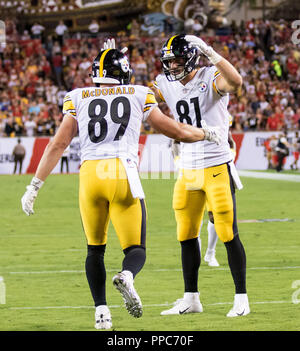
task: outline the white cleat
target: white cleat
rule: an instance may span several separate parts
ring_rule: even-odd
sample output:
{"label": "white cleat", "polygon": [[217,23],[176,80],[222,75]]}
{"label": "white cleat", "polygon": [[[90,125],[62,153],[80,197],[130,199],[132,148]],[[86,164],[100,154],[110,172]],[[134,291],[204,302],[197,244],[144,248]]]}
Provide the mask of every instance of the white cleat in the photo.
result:
{"label": "white cleat", "polygon": [[205,254],[204,261],[208,263],[208,266],[214,267],[218,267],[220,266],[215,256],[215,251],[211,252],[213,253],[208,253],[208,252]]}
{"label": "white cleat", "polygon": [[109,308],[105,305],[101,305],[96,307],[95,318],[96,323],[95,324],[95,328],[98,329],[108,329],[112,328],[112,323],[111,316]]}
{"label": "white cleat", "polygon": [[113,278],[113,283],[116,288],[121,294],[124,300],[127,311],[134,317],[138,318],[142,316],[142,305],[141,300],[134,287],[132,275],[123,272],[116,274]]}
{"label": "white cleat", "polygon": [[176,300],[176,301],[171,309],[162,311],[160,315],[180,315],[190,313],[199,313],[203,312],[203,307],[199,299],[199,294],[196,294],[196,298],[190,299],[186,299],[184,298]]}
{"label": "white cleat", "polygon": [[232,309],[228,312],[227,317],[235,317],[244,316],[250,313],[250,309],[248,299],[247,294],[236,294],[234,298],[234,304]]}

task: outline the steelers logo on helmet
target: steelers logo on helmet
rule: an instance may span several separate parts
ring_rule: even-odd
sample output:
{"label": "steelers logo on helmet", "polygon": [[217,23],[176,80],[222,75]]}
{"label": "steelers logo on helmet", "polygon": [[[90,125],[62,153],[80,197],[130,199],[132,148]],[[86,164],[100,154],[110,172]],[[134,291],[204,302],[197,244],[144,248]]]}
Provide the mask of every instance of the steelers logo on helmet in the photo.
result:
{"label": "steelers logo on helmet", "polygon": [[163,71],[169,81],[173,81],[180,80],[184,79],[188,74],[194,70],[199,59],[198,49],[190,43],[185,40],[185,34],[181,34],[179,35],[175,35],[168,39],[162,47],[160,60],[161,60]]}
{"label": "steelers logo on helmet", "polygon": [[116,49],[107,49],[101,51],[95,59],[93,63],[92,70],[92,79],[94,83],[99,84],[117,84],[124,85],[129,84],[131,79],[132,71],[130,64],[126,56],[120,51]]}
{"label": "steelers logo on helmet", "polygon": [[125,73],[129,71],[130,67],[128,60],[126,56],[124,56],[124,57],[120,59],[121,68]]}

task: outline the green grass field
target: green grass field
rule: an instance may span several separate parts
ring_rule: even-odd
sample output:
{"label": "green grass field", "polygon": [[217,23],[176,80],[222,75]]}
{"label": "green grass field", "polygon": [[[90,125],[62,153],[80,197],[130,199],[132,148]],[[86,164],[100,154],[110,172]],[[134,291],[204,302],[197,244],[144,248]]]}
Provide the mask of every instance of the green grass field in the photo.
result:
{"label": "green grass field", "polygon": [[[106,257],[107,277],[107,296],[113,319],[113,328],[118,331],[300,331],[300,304],[295,303],[300,297],[300,183],[248,178],[242,178],[245,188],[237,193],[237,201],[240,236],[247,254],[247,284],[251,313],[244,317],[230,319],[226,315],[233,303],[234,289],[224,245],[219,241],[217,245],[217,258],[221,267],[211,268],[202,260],[199,276],[199,286],[204,312],[200,314],[189,314],[181,316],[160,316],[160,312],[183,295],[183,284],[180,260],[180,246],[176,239],[175,221],[171,205],[174,180],[159,179],[142,181],[147,198],[148,217],[147,236],[147,260],[143,270],[137,277],[135,285],[144,304],[144,313],[141,319],[132,318],[127,312],[120,295],[113,287],[111,281],[113,275],[120,270],[123,255],[112,226],[110,226]],[[21,210],[20,200],[32,176],[0,176],[0,196],[1,200],[0,219],[0,276],[4,277],[6,285],[6,304],[0,304],[0,331],[94,331],[94,309],[84,270],[86,243],[81,224],[78,207],[78,175],[51,175],[42,189],[36,202],[34,216],[28,217]],[[201,233],[203,253],[206,248],[207,239],[206,224]],[[262,219],[290,219],[290,221],[267,221],[249,222]]]}

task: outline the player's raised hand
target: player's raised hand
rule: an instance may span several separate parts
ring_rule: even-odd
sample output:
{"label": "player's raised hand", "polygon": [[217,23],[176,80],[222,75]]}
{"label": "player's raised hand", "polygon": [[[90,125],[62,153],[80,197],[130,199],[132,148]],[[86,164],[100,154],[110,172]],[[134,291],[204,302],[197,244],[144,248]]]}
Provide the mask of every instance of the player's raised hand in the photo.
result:
{"label": "player's raised hand", "polygon": [[199,51],[204,55],[215,65],[220,62],[220,61],[222,58],[223,57],[216,52],[215,52],[213,48],[205,43],[202,39],[196,36],[192,35],[185,35],[185,40],[195,46],[198,47]]}
{"label": "player's raised hand", "polygon": [[209,48],[209,45],[208,45],[200,38],[194,35],[185,35],[185,40],[193,45],[198,47],[201,52],[201,53],[205,54]]}
{"label": "player's raised hand", "polygon": [[103,50],[111,49],[115,49],[116,48],[115,45],[115,39],[113,38],[111,39],[107,39],[107,41],[105,41],[103,46]]}
{"label": "player's raised hand", "polygon": [[[111,39],[107,39],[107,41],[105,41],[103,46],[102,50],[112,49],[116,49],[115,39],[113,38]],[[127,52],[129,48],[125,47],[120,50],[123,54]]]}
{"label": "player's raised hand", "polygon": [[203,129],[205,135],[204,140],[208,140],[208,141],[216,143],[218,145],[220,145],[222,140],[221,138],[221,134],[220,127],[215,127],[207,126],[206,122],[203,120],[201,120],[202,129]]}

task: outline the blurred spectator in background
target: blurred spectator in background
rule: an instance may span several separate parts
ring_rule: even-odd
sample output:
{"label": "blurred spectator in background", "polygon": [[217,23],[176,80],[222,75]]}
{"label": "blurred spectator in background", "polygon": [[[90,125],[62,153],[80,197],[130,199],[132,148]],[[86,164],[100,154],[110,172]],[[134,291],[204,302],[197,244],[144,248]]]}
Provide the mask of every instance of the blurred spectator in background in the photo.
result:
{"label": "blurred spectator in background", "polygon": [[29,117],[27,117],[24,123],[24,125],[26,136],[31,137],[33,137],[35,135],[36,127],[36,121],[35,123],[34,118],[35,116],[33,112]]}
{"label": "blurred spectator in background", "polygon": [[36,24],[35,22],[31,28],[32,38],[33,39],[38,39],[42,40],[42,36],[45,29],[45,27],[40,24],[37,21]]}
{"label": "blurred spectator in background", "polygon": [[61,19],[55,29],[55,32],[57,36],[58,41],[61,47],[62,45],[63,47],[64,37],[68,30],[68,28]]}
{"label": "blurred spectator in background", "polygon": [[94,18],[88,28],[92,38],[96,38],[99,31],[100,27],[99,23]]}
{"label": "blurred spectator in background", "polygon": [[[90,84],[91,62],[107,37],[99,28],[96,36],[91,39],[91,31],[88,29],[84,40],[78,38],[78,32],[63,38],[68,28],[61,20],[53,33],[43,30],[45,41],[32,40],[23,27],[18,34],[15,20],[6,20],[7,44],[0,54],[0,112],[2,131],[5,136],[12,136],[18,134],[27,135],[25,124],[29,120],[29,116],[34,115],[32,122],[36,123],[35,134],[42,135],[52,133],[60,124],[60,114],[63,96],[67,91]],[[260,18],[244,22],[232,24],[233,31],[225,36],[211,35],[201,30],[201,37],[209,42],[226,57],[230,58],[243,77],[243,87],[237,95],[230,96],[229,111],[234,118],[232,130],[240,132],[247,131],[287,131],[294,132],[300,129],[300,51],[290,42],[291,30],[290,25],[285,21],[264,21]],[[127,28],[123,28],[116,37],[117,47],[127,46],[134,74],[135,84],[149,85],[161,71],[160,50],[163,42],[171,35],[176,23],[176,18],[166,18],[170,20],[165,22],[165,32],[148,35],[140,30],[140,23],[134,18]],[[42,112],[43,118],[39,115],[42,109],[41,101],[49,106],[49,113]],[[188,23],[190,34],[194,31],[193,26],[197,22],[193,20]],[[149,126],[145,125],[144,131],[148,133],[154,132]],[[200,57],[200,64],[207,64],[204,58]]]}
{"label": "blurred spectator in background", "polygon": [[30,40],[30,38],[31,38],[28,30],[24,30],[23,34],[21,35],[20,39],[24,41]]}
{"label": "blurred spectator in background", "polygon": [[277,160],[276,171],[278,172],[282,171],[286,156],[290,155],[289,154],[289,145],[285,136],[281,135],[283,136],[280,136],[276,147],[275,146],[275,151],[277,156]]}
{"label": "blurred spectator in background", "polygon": [[264,146],[266,151],[266,155],[268,163],[268,169],[274,169],[275,167],[274,159],[276,144],[277,146],[277,139],[275,135],[270,136],[272,137],[266,139],[264,143]]}
{"label": "blurred spectator in background", "polygon": [[200,36],[201,32],[203,29],[203,27],[199,20],[196,18],[194,21],[192,28],[193,32],[194,35],[199,36]]}
{"label": "blurred spectator in background", "polygon": [[6,135],[6,136],[11,137],[15,137],[16,133],[16,124],[12,115],[8,115],[10,116],[7,118],[5,126],[4,131]]}
{"label": "blurred spectator in background", "polygon": [[70,148],[70,144],[64,151],[62,156],[61,159],[61,163],[60,172],[63,173],[64,165],[65,163],[66,167],[66,172],[69,173],[69,160]]}
{"label": "blurred spectator in background", "polygon": [[128,24],[127,29],[129,30],[130,36],[132,39],[134,38],[138,39],[140,36],[140,26],[137,20],[135,19],[134,19]]}
{"label": "blurred spectator in background", "polygon": [[57,86],[60,87],[62,86],[63,63],[63,59],[62,54],[61,52],[57,52],[52,58],[52,63],[55,75]]}
{"label": "blurred spectator in background", "polygon": [[174,25],[173,26],[173,21],[172,17],[169,16],[164,19],[164,32],[167,37],[170,33],[173,33],[173,29]]}
{"label": "blurred spectator in background", "polygon": [[17,170],[17,166],[19,165],[19,174],[23,173],[22,172],[22,169],[23,161],[25,157],[26,151],[24,147],[21,143],[21,139],[19,138],[18,137],[17,144],[13,150],[14,165],[14,169],[13,174],[15,174]]}
{"label": "blurred spectator in background", "polygon": [[293,158],[294,158],[293,162],[290,167],[291,167],[292,170],[298,170],[298,164],[300,152],[300,142],[299,131],[295,132],[295,135],[292,141],[292,146]]}
{"label": "blurred spectator in background", "polygon": [[195,21],[194,19],[190,18],[189,18],[185,20],[184,25],[184,32],[187,34],[193,34],[193,28]]}

